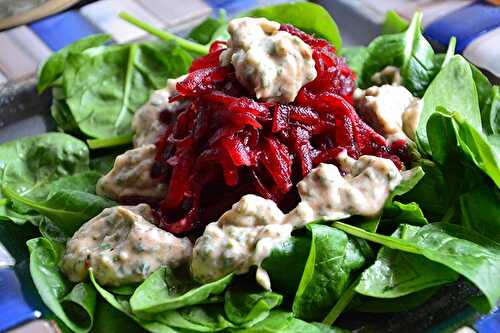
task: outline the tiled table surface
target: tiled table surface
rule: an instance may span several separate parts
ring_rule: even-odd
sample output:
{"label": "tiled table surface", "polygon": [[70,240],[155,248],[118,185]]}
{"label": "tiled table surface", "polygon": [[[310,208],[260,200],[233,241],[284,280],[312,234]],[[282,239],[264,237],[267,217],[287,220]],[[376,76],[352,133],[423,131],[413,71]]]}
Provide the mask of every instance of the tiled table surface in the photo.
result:
{"label": "tiled table surface", "polygon": [[216,15],[221,8],[225,9],[229,16],[238,12],[265,5],[286,2],[282,0],[100,0],[76,9],[57,14],[27,25],[0,32],[0,85],[10,82],[18,82],[34,76],[40,63],[52,53],[81,38],[96,33],[102,32],[111,34],[115,43],[125,43],[143,39],[147,37],[147,33],[118,18],[118,12],[125,11],[140,19],[157,27],[176,33],[184,31],[194,26],[210,15]]}

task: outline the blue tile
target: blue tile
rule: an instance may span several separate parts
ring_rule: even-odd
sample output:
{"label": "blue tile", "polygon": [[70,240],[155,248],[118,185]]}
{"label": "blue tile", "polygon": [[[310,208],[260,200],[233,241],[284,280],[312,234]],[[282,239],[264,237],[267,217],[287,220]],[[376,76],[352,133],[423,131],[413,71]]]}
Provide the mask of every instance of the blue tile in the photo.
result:
{"label": "blue tile", "polygon": [[248,10],[254,8],[258,6],[257,0],[206,0],[207,3],[215,9],[225,9],[228,14],[231,15],[236,14],[242,11]]}
{"label": "blue tile", "polygon": [[424,34],[428,37],[444,45],[448,44],[450,38],[454,35],[457,39],[457,52],[462,52],[471,41],[483,34],[500,26],[500,6],[495,6],[482,2],[478,2],[453,12],[433,22],[425,29]]}
{"label": "blue tile", "polygon": [[75,11],[70,11],[49,17],[31,24],[32,30],[49,46],[51,50],[56,51],[75,41],[92,34],[98,33],[99,31],[81,15]]}

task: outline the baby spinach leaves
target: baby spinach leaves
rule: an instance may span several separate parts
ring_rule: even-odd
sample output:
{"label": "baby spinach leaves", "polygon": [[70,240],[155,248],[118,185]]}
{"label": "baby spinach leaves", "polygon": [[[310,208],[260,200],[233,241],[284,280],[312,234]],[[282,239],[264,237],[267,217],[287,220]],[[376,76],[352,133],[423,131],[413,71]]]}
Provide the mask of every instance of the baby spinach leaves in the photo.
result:
{"label": "baby spinach leaves", "polygon": [[80,284],[74,287],[72,291],[67,295],[69,288],[68,284],[59,271],[58,265],[61,255],[62,249],[44,238],[36,238],[28,241],[27,243],[30,253],[30,270],[33,281],[42,299],[49,309],[67,326],[76,333],[84,333],[90,331],[92,325],[96,299],[96,295],[95,291],[91,286],[84,284]]}
{"label": "baby spinach leaves", "polygon": [[[362,274],[359,282],[355,289],[358,293],[368,296],[380,298],[395,298],[403,296],[435,286],[455,281],[459,277],[454,271],[438,263],[436,263],[422,256],[390,249],[390,248],[383,247],[380,251],[374,264],[365,270]],[[398,238],[405,239],[411,238],[418,231],[418,227],[414,227],[407,225],[402,225],[393,236]]]}
{"label": "baby spinach leaves", "polygon": [[335,221],[334,226],[352,235],[381,244],[389,248],[423,256],[432,261],[444,265],[467,278],[477,286],[485,295],[493,307],[500,299],[500,287],[497,282],[497,277],[500,273],[500,245],[496,242],[489,239],[475,232],[453,224],[445,223],[433,223],[420,228],[413,237],[406,239],[400,239],[368,232],[364,230]]}
{"label": "baby spinach leaves", "polygon": [[130,299],[131,306],[134,312],[139,313],[156,313],[202,303],[212,295],[217,295],[222,293],[232,280],[233,275],[229,275],[216,281],[198,286],[184,277],[184,279],[177,277],[171,269],[165,267],[155,272],[138,287]]}
{"label": "baby spinach leaves", "polygon": [[351,272],[362,267],[365,263],[367,253],[364,253],[365,247],[361,247],[355,242],[350,240],[348,236],[343,232],[324,225],[312,224],[308,226],[312,235],[312,239],[310,251],[298,289],[293,304],[293,313],[300,318],[309,319],[317,319],[322,318],[340,296],[342,292],[350,282],[351,278]]}

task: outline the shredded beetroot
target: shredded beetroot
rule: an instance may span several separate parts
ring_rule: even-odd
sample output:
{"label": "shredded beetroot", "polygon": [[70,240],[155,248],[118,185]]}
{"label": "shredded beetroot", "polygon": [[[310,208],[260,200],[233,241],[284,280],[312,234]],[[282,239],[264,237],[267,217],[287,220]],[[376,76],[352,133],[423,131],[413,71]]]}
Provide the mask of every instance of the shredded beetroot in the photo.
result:
{"label": "shredded beetroot", "polygon": [[352,95],[355,87],[354,74],[347,66],[344,58],[337,56],[334,47],[324,40],[314,38],[289,25],[282,25],[280,29],[299,37],[312,48],[318,77],[303,87],[293,103],[286,105],[258,101],[237,82],[233,66],[219,66],[219,55],[227,45],[223,42],[213,42],[209,54],[194,61],[186,78],[177,84],[178,95],[172,99],[184,102],[182,107],[174,113],[166,110],[161,119],[169,125],[164,135],[157,143],[156,164],[152,175],[169,184],[167,192],[156,213],[161,227],[176,234],[198,229],[215,220],[244,194],[253,193],[275,201],[285,211],[294,207],[299,199],[294,185],[320,163],[335,163],[336,155],[345,148],[353,159],[366,154],[390,158],[400,169],[403,165],[400,158],[405,156],[405,142],[397,142],[393,148],[378,134],[361,120],[352,106]]}

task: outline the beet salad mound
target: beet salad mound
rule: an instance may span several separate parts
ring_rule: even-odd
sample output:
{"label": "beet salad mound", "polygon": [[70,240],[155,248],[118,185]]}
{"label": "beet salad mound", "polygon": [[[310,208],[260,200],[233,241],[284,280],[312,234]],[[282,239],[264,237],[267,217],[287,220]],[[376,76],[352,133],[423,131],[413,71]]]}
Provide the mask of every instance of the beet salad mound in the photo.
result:
{"label": "beet salad mound", "polygon": [[160,119],[166,126],[164,133],[157,142],[153,178],[167,185],[166,194],[157,211],[157,218],[162,228],[175,234],[182,234],[194,229],[200,229],[210,222],[215,221],[245,194],[255,194],[274,201],[285,211],[292,209],[299,201],[295,185],[321,163],[336,163],[337,154],[345,149],[350,157],[357,159],[363,154],[391,159],[400,170],[403,166],[405,151],[405,140],[400,140],[390,143],[360,119],[353,106],[353,94],[355,87],[355,76],[342,57],[336,55],[336,49],[325,40],[315,38],[290,25],[268,26],[269,20],[255,25],[260,30],[228,28],[233,38],[228,42],[216,41],[211,45],[209,54],[195,60],[186,76],[176,84],[177,94],[170,98],[170,102],[176,102],[178,107],[162,111]]}

